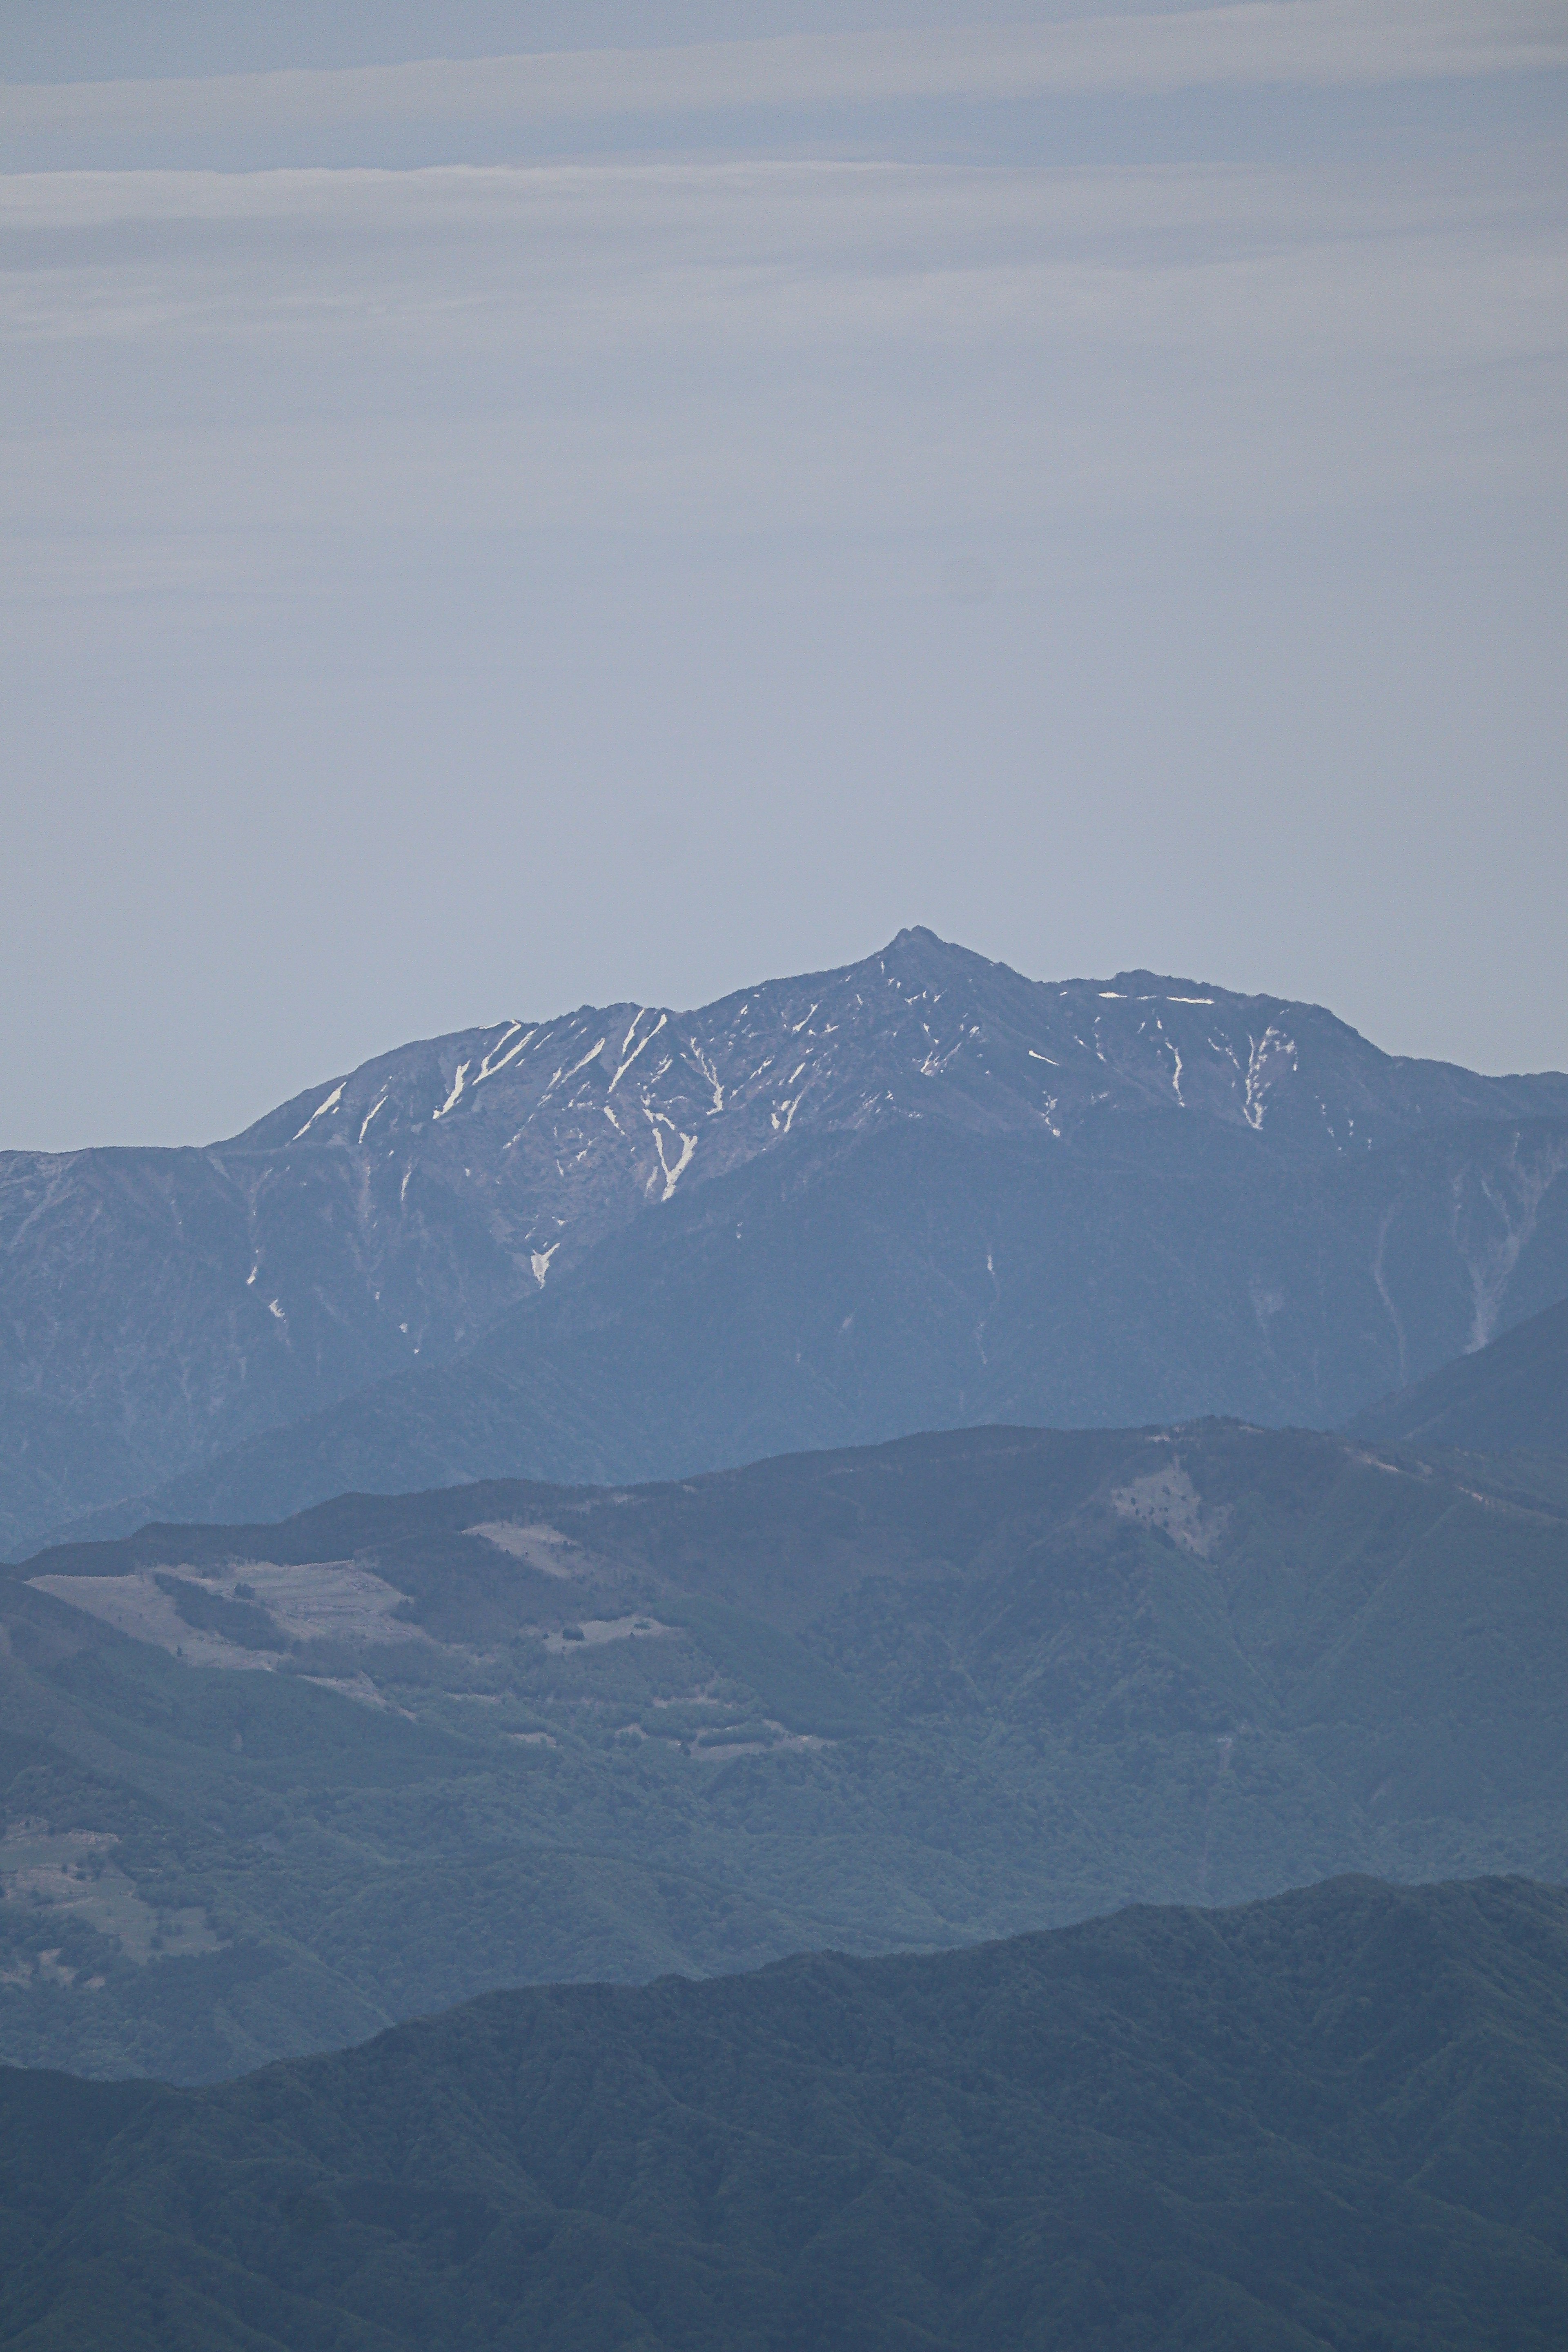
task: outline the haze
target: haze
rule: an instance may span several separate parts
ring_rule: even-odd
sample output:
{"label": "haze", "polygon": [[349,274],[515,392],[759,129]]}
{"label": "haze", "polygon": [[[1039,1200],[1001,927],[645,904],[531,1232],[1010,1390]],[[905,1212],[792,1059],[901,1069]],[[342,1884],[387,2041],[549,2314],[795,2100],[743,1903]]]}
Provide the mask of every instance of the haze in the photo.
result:
{"label": "haze", "polygon": [[1568,9],[1539,0],[1296,0],[1136,16],[912,5],[531,8],[493,5],[13,10],[0,34],[5,759],[0,1146],[203,1141],[405,1037],[618,997],[692,1004],[763,975],[847,961],[916,920],[1042,977],[1145,966],[1325,1002],[1385,1046],[1497,1070],[1568,1066],[1560,898],[1568,849],[1563,573]]}

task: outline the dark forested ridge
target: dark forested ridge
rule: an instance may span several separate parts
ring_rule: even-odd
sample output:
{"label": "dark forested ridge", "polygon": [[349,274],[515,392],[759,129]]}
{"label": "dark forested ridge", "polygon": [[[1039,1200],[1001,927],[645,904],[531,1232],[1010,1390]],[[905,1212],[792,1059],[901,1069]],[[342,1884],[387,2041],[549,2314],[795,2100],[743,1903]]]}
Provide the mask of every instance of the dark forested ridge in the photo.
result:
{"label": "dark forested ridge", "polygon": [[1147,1909],[961,1953],[868,1960],[809,1956],[725,1981],[503,1992],[334,2057],[297,2062],[203,2093],[0,2073],[0,2344],[37,2352],[375,2352],[637,2347],[640,2352],[1545,2352],[1568,2337],[1568,1895],[1513,1879],[1402,1889],[1347,1878],[1238,1910]]}
{"label": "dark forested ridge", "polygon": [[673,1486],[599,1491],[501,1483],[398,1497],[347,1496],[280,1526],[149,1528],[132,1539],[46,1553],[0,1579],[0,2054],[26,2063],[202,2079],[363,2037],[387,2023],[509,1982],[734,1970],[804,1948],[947,1946],[1085,1917],[1127,1901],[1235,1901],[1354,1868],[1405,1880],[1500,1871],[1568,1878],[1568,1492],[1553,1466],[1431,1459],[1337,1438],[1210,1423],[1165,1432],[969,1431],[767,1463]]}
{"label": "dark forested ridge", "polygon": [[1382,1442],[1492,1453],[1523,1452],[1568,1457],[1568,1301],[1547,1308],[1479,1349],[1466,1355],[1355,1417],[1354,1433]]}
{"label": "dark forested ridge", "polygon": [[1496,1078],[1386,1055],[1322,1009],[1137,971],[1102,982],[1038,982],[916,930],[858,964],[748,990],[690,1014],[626,1003],[410,1045],[308,1091],[236,1138],[200,1150],[0,1154],[0,1545],[17,1552],[98,1508],[105,1534],[155,1517],[271,1518],[353,1486],[392,1490],[493,1475],[645,1481],[796,1449],[1000,1421],[1116,1426],[1215,1413],[1327,1426],[1568,1293],[1568,1077]]}

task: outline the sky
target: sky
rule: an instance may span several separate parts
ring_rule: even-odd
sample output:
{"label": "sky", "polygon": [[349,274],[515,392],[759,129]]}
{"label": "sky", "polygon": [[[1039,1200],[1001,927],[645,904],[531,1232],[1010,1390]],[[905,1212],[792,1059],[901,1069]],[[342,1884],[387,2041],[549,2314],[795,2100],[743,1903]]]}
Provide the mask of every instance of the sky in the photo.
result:
{"label": "sky", "polygon": [[626,1],[86,1],[0,13],[0,1148],[205,1142],[406,1038],[602,1001],[695,1004],[766,976],[850,961],[914,921],[1046,979],[1142,967],[1327,1003],[1384,1047],[1496,1069],[1567,1067],[1568,667],[1568,0],[1253,0],[1205,9],[869,0]]}

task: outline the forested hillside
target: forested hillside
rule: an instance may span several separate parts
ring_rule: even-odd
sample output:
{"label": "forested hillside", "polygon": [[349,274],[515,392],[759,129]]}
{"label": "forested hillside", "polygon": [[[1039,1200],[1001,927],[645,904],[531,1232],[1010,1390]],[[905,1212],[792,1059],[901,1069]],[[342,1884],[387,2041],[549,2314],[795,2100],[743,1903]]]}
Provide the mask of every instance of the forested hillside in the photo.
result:
{"label": "forested hillside", "polygon": [[199,2079],[367,2034],[383,2024],[507,1982],[735,1969],[802,1947],[940,1946],[1070,1920],[1131,1900],[1231,1901],[1353,1868],[1408,1880],[1494,1869],[1568,1877],[1568,1495],[1550,1480],[1434,1464],[1337,1439],[1215,1423],[1154,1433],[982,1430],[773,1462],[680,1485],[604,1491],[497,1485],[402,1497],[345,1497],[279,1527],[149,1528],[132,1539],[44,1554],[2,1580],[0,2053],[16,2061]]}
{"label": "forested hillside", "polygon": [[1568,1895],[1513,1880],[1401,1890],[1345,1879],[1238,1911],[1146,1910],[963,1953],[872,1961],[806,1957],[725,1982],[504,1992],[353,2050],[201,2093],[0,2073],[0,2345],[51,2352],[435,2352],[435,2347],[791,2352],[1002,2352],[1068,2343],[1078,2352],[1553,2352],[1568,2336]]}

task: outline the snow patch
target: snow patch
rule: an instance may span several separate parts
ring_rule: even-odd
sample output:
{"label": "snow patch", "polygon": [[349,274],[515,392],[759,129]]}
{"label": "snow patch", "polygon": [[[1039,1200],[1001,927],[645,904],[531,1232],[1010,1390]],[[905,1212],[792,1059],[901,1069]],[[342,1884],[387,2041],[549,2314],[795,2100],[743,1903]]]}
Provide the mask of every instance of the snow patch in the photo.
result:
{"label": "snow patch", "polygon": [[334,1111],[341,1101],[346,1081],[338,1085],[310,1116],[302,1126],[289,1140],[300,1140],[314,1124],[316,1120]]}
{"label": "snow patch", "polygon": [[[655,1112],[645,1105],[645,1115],[649,1121],[664,1181],[661,1202],[668,1202],[672,1196],[680,1176],[691,1160],[697,1146],[697,1137],[682,1134],[667,1115]],[[662,1129],[668,1127],[672,1135],[679,1136],[681,1148],[679,1157],[672,1166],[668,1156]]]}
{"label": "snow patch", "polygon": [[1274,1024],[1269,1025],[1259,1041],[1248,1037],[1249,1054],[1245,1081],[1244,1118],[1256,1131],[1260,1129],[1268,1106],[1266,1097],[1271,1081],[1269,1062],[1284,1059],[1293,1071],[1297,1066],[1297,1047]]}
{"label": "snow patch", "polygon": [[724,1086],[717,1077],[716,1066],[706,1057],[695,1039],[691,1039],[690,1048],[702,1076],[713,1091],[714,1099],[709,1113],[710,1117],[721,1113],[723,1107]]}
{"label": "snow patch", "polygon": [[641,1038],[628,1055],[626,1051],[644,1013],[640,1008],[631,1024],[622,1044],[621,1052],[622,1057],[606,1091],[613,1092],[621,1076],[665,1026],[668,1016],[662,1013],[653,1029]]}
{"label": "snow patch", "polygon": [[443,1117],[454,1108],[463,1093],[468,1072],[471,1065],[468,1061],[458,1065],[451,1089],[446,1100],[432,1116],[437,1118]]}
{"label": "snow patch", "polygon": [[[521,1024],[514,1022],[487,1054],[473,1082],[476,1087],[490,1076],[495,1075],[517,1058],[537,1034],[536,1029],[531,1029],[505,1052],[500,1051],[517,1034]],[[496,1060],[491,1055],[500,1055]]]}

